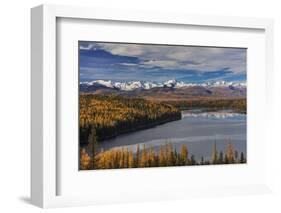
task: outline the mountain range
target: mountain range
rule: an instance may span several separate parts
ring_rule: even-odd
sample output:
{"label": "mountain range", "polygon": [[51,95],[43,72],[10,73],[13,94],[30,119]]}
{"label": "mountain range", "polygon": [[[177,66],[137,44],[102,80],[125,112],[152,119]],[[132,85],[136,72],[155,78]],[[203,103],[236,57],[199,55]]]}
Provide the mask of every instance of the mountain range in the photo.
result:
{"label": "mountain range", "polygon": [[86,89],[91,87],[95,87],[97,88],[102,87],[120,90],[125,91],[131,91],[137,89],[146,89],[146,90],[154,88],[162,88],[166,87],[171,88],[179,88],[194,87],[199,86],[208,88],[215,87],[221,87],[240,88],[244,88],[246,87],[246,83],[227,82],[225,81],[217,81],[201,83],[185,83],[181,81],[179,81],[172,79],[174,80],[168,80],[161,83],[152,82],[146,81],[139,81],[119,82],[115,82],[108,80],[109,81],[103,80],[97,80],[89,82],[81,82],[79,86],[83,89],[81,90]]}
{"label": "mountain range", "polygon": [[146,97],[160,97],[164,98],[169,96],[170,99],[172,97],[176,99],[181,98],[187,98],[200,96],[201,97],[209,96],[222,97],[246,97],[246,83],[231,82],[223,81],[216,81],[200,83],[187,83],[173,79],[158,83],[160,82],[141,81],[119,82],[109,81],[103,80],[97,80],[89,82],[80,82],[80,92],[88,93],[103,94],[113,93],[127,95],[134,95]]}

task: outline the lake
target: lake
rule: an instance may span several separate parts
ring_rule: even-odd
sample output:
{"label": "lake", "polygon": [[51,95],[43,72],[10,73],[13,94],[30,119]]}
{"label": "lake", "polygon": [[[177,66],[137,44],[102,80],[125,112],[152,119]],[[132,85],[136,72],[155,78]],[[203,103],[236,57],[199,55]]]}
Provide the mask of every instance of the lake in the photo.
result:
{"label": "lake", "polygon": [[221,151],[225,152],[227,144],[230,142],[237,151],[242,152],[246,155],[246,122],[246,115],[237,113],[230,110],[213,111],[207,110],[200,109],[196,110],[182,110],[182,119],[156,126],[156,127],[122,135],[112,139],[104,141],[99,145],[99,149],[107,150],[127,148],[135,153],[138,144],[142,145],[145,144],[146,148],[153,147],[155,151],[159,150],[160,145],[164,145],[167,143],[172,143],[175,149],[179,150],[182,144],[186,144],[189,151],[189,155],[193,154],[196,160],[200,160],[201,156],[203,156],[205,160],[210,160],[212,152],[212,147],[214,143],[216,143],[217,151]]}

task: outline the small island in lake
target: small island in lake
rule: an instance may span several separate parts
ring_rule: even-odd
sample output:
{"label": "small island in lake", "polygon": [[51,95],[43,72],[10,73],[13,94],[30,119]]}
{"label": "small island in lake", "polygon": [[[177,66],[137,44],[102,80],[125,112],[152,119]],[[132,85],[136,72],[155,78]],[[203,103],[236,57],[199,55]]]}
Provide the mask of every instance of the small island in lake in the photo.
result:
{"label": "small island in lake", "polygon": [[[79,41],[80,74],[79,121],[80,170],[177,166],[246,163],[246,90],[246,50],[238,48],[224,48],[131,44],[92,42],[85,42]],[[204,60],[213,65],[211,58],[218,64],[216,70],[202,70],[202,65],[188,65],[191,59],[195,60],[191,54],[195,52],[203,54],[197,61]],[[190,55],[185,59],[176,59],[170,52]],[[232,57],[241,64],[233,66]],[[214,80],[218,78],[223,79],[232,79],[235,81]],[[149,55],[135,54],[137,50]],[[126,52],[116,53],[119,48]],[[228,69],[224,68],[227,62],[230,63]],[[161,61],[162,56],[167,59]],[[152,57],[147,60],[143,57]],[[150,55],[146,52],[153,51]],[[238,73],[237,66],[241,69]],[[225,57],[229,59],[225,63]],[[191,71],[190,67],[196,69]],[[165,73],[168,77],[163,76]]]}

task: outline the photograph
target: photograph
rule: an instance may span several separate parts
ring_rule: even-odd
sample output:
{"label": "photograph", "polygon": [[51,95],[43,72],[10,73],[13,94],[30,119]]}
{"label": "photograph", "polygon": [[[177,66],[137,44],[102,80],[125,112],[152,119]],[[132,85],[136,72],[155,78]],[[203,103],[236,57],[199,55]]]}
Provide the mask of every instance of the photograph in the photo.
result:
{"label": "photograph", "polygon": [[247,164],[247,48],[164,44],[132,43],[125,43],[102,41],[78,41],[79,100],[79,136],[78,140],[79,148],[79,170],[91,170],[158,167],[193,166],[208,165],[213,166],[231,164]]}

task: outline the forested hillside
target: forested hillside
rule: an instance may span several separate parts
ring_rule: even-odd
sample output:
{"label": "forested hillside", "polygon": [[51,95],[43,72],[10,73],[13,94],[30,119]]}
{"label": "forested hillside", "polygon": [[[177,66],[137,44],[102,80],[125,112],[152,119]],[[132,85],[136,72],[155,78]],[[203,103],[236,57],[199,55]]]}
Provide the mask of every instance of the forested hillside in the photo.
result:
{"label": "forested hillside", "polygon": [[142,99],[134,98],[129,98],[113,95],[107,95],[81,94],[80,97],[80,144],[86,144],[93,139],[89,137],[97,137],[94,139],[100,142],[106,139],[111,138],[120,134],[147,128],[170,121],[181,119],[181,112],[176,107],[166,104],[160,103],[156,103]]}
{"label": "forested hillside", "polygon": [[176,101],[164,101],[163,103],[169,104],[181,109],[189,109],[200,108],[204,108],[212,110],[217,110],[224,109],[233,110],[242,113],[246,113],[247,103],[246,99],[245,98],[233,99],[220,99],[206,98],[204,99],[191,99]]}

